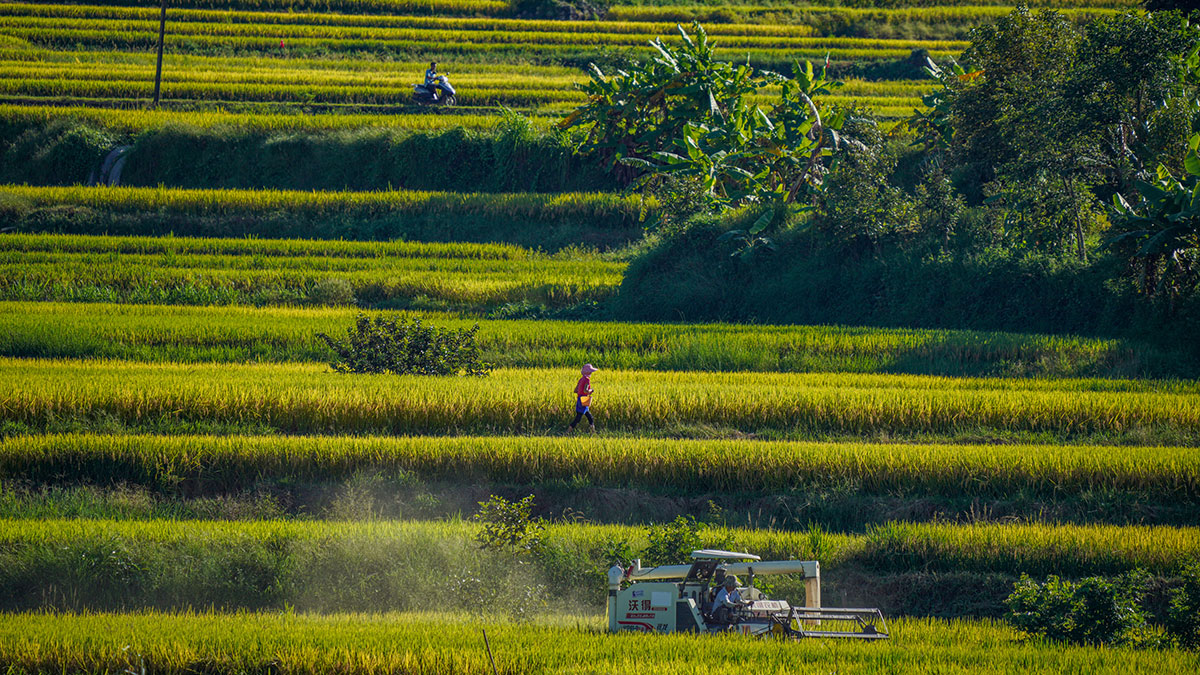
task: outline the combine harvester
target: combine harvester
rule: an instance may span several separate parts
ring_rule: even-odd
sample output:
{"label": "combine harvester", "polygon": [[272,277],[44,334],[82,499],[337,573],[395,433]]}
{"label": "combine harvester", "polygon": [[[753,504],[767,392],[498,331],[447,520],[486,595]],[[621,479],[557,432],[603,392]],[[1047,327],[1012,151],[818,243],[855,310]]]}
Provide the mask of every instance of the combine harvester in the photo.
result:
{"label": "combine harvester", "polygon": [[[798,638],[818,637],[877,640],[890,638],[882,614],[878,608],[821,608],[820,603],[820,574],[818,561],[763,561],[756,555],[716,550],[698,550],[690,553],[694,563],[642,568],[639,560],[626,569],[614,565],[608,572],[608,619],[610,632],[631,631],[671,633],[676,632],[714,633],[730,632],[767,637]],[[804,574],[806,607],[795,607],[784,601],[767,599],[753,584],[756,575]],[[747,575],[747,586],[738,589],[746,606],[733,612],[728,621],[718,621],[712,610],[716,593],[729,575]]]}

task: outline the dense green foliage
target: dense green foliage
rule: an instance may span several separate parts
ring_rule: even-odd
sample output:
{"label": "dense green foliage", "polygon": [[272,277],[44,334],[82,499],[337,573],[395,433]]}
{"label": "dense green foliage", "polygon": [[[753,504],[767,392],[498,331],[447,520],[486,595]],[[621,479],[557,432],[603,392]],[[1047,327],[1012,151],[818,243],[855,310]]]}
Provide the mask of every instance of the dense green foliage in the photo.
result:
{"label": "dense green foliage", "polygon": [[[756,214],[742,211],[720,221],[697,220],[632,263],[617,303],[619,313],[643,319],[682,317],[809,323],[846,323],[1041,330],[1147,337],[1193,350],[1200,314],[1190,178],[1180,179],[1194,107],[1197,31],[1170,14],[1114,15],[1079,28],[1057,13],[1019,10],[973,32],[971,47],[962,55],[972,68],[930,68],[943,87],[926,98],[932,108],[911,120],[920,147],[904,148],[906,139],[859,134],[866,144],[851,151],[831,174],[812,214],[792,215],[789,227],[751,259],[729,260],[728,239],[745,242]],[[1114,232],[1100,234],[1109,224],[1107,203],[1123,194],[1126,206]],[[1124,245],[1103,247],[1104,239],[1125,231]]]}
{"label": "dense green foliage", "polygon": [[1116,645],[1134,643],[1144,640],[1148,629],[1146,616],[1142,608],[1144,589],[1147,580],[1144,574],[1130,573],[1112,580],[1100,577],[1089,577],[1077,582],[1065,581],[1051,574],[1044,583],[1035,582],[1024,574],[1005,603],[1008,608],[1005,617],[1012,625],[1028,634],[1084,645]]}
{"label": "dense green foliage", "polygon": [[[553,137],[535,131],[527,120],[515,115],[496,132],[480,132],[464,129],[430,132],[371,129],[336,131],[303,131],[288,133],[219,127],[165,126],[146,131],[134,137],[121,180],[123,185],[198,188],[269,188],[289,190],[385,190],[396,189],[473,192],[571,192],[613,187],[612,181],[572,156],[569,150]],[[0,179],[10,183],[75,184],[85,182],[107,152],[119,143],[113,134],[83,122],[62,121],[15,130],[20,134],[0,139],[3,167]]]}
{"label": "dense green foliage", "polygon": [[1183,569],[1181,586],[1172,593],[1167,619],[1165,624],[1169,634],[1181,647],[1194,650],[1200,648],[1200,561],[1192,563]]}

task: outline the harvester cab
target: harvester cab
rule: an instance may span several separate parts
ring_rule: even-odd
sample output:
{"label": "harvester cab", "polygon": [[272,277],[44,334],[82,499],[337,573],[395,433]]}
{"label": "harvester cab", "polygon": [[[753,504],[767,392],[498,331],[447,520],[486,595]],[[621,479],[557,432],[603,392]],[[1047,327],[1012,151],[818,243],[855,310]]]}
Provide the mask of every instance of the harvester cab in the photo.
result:
{"label": "harvester cab", "polygon": [[[822,608],[820,601],[820,570],[818,561],[764,561],[752,554],[706,549],[691,552],[692,563],[642,568],[639,559],[626,569],[614,565],[608,572],[608,619],[610,632],[633,631],[669,633],[676,632],[712,633],[733,632],[750,635],[792,638],[821,637],[877,640],[890,638],[882,614],[878,608]],[[802,574],[805,582],[805,607],[796,607],[785,601],[769,599],[753,585],[756,575]],[[743,605],[727,614],[714,612],[715,594],[729,576],[744,575],[747,585],[736,589]]]}

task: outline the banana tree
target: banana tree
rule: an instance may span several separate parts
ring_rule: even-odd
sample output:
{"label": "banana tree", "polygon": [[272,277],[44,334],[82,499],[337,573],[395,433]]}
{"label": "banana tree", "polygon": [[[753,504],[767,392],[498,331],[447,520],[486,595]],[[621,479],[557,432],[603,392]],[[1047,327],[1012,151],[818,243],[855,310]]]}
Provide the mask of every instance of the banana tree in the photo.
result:
{"label": "banana tree", "polygon": [[1114,195],[1113,208],[1125,231],[1107,242],[1106,247],[1125,251],[1133,261],[1140,263],[1142,291],[1147,296],[1165,295],[1172,306],[1176,298],[1200,287],[1200,137],[1198,133],[1189,139],[1189,151],[1185,160],[1185,174],[1179,178],[1160,164],[1154,180],[1137,182],[1138,200],[1132,205],[1120,193]]}

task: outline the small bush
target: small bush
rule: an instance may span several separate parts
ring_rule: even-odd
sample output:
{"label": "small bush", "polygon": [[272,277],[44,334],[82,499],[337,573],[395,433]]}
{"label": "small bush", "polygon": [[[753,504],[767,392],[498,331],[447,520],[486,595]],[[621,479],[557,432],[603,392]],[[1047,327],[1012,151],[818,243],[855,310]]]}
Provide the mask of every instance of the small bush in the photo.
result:
{"label": "small bush", "polygon": [[1005,601],[1007,608],[1005,619],[1019,629],[1029,634],[1076,644],[1097,645],[1116,645],[1140,642],[1148,630],[1146,616],[1141,606],[1146,579],[1145,572],[1131,572],[1112,581],[1101,577],[1090,577],[1078,582],[1065,581],[1051,574],[1044,583],[1037,583],[1024,574],[1014,586],[1014,591]]}
{"label": "small bush", "polygon": [[483,525],[476,539],[484,550],[526,552],[537,552],[542,546],[544,523],[542,519],[531,517],[534,496],[530,495],[516,502],[511,502],[497,495],[491,495],[487,501],[481,502],[479,511],[472,518]]}
{"label": "small bush", "polygon": [[320,332],[316,336],[333,350],[334,358],[331,364],[335,371],[346,373],[392,373],[397,374],[485,376],[491,371],[492,364],[481,361],[476,336],[479,328],[477,324],[470,329],[453,330],[424,325],[420,319],[395,321],[381,316],[374,320],[360,313],[353,327],[349,328],[346,340],[337,340]]}
{"label": "small bush", "polygon": [[702,547],[701,526],[692,516],[676,516],[674,521],[661,525],[651,527],[648,532],[649,543],[644,554],[645,563],[649,565],[679,564],[688,562],[690,553]]}
{"label": "small bush", "polygon": [[347,280],[338,278],[326,278],[317,282],[309,293],[309,299],[313,304],[338,306],[353,305],[356,301],[352,287]]}
{"label": "small bush", "polygon": [[1182,574],[1183,585],[1172,593],[1171,599],[1165,624],[1169,635],[1175,640],[1178,645],[1186,649],[1200,649],[1200,561],[1196,561],[1185,567]]}

